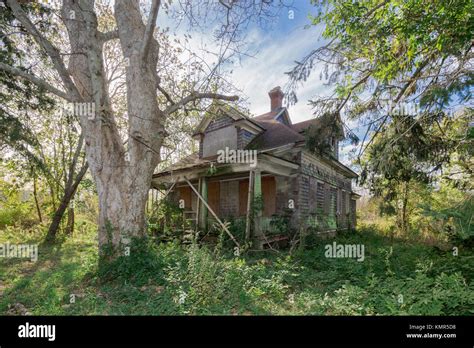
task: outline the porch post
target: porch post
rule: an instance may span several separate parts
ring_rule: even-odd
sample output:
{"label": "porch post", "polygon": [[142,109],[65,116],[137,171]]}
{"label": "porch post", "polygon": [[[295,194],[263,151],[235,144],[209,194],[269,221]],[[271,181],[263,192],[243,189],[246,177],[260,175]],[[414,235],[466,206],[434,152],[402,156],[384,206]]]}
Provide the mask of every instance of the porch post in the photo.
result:
{"label": "porch post", "polygon": [[[198,199],[199,208],[198,211],[198,225],[201,230],[205,231],[207,228],[207,223],[208,211],[206,206]],[[199,180],[199,184],[201,192],[200,193],[202,197],[206,202],[207,204],[208,198],[208,179],[205,177],[201,177]]]}
{"label": "porch post", "polygon": [[[196,203],[196,207],[195,224],[195,232],[197,233],[199,230],[199,220],[201,203],[199,198],[198,196]],[[202,181],[199,177],[198,182],[198,192],[202,192]]]}
{"label": "porch post", "polygon": [[252,204],[254,196],[254,173],[251,169],[249,172],[249,183],[248,190],[247,205],[246,228],[245,237],[245,241],[248,242],[250,241],[251,233],[251,224]]}
{"label": "porch post", "polygon": [[258,199],[258,205],[259,209],[257,210],[253,207],[254,219],[254,237],[260,237],[262,233],[261,230],[261,222],[263,203],[262,195],[261,176],[261,172],[259,168],[254,171],[253,180],[254,202]]}

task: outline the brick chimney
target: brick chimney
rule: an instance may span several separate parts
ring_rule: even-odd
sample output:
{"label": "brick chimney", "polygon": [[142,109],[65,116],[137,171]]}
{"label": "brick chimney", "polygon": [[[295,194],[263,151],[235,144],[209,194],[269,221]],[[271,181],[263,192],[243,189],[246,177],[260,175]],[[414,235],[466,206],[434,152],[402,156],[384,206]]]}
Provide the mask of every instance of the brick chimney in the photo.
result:
{"label": "brick chimney", "polygon": [[271,102],[271,111],[273,111],[282,107],[282,103],[284,95],[279,85],[268,92]]}

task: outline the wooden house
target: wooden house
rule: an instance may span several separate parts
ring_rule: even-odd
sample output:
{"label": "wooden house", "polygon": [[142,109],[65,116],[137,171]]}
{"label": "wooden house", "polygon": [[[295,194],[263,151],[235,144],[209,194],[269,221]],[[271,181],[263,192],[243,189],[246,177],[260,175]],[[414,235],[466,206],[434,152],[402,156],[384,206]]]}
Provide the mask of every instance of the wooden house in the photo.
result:
{"label": "wooden house", "polygon": [[310,126],[317,127],[321,124],[318,118],[298,123],[292,123],[288,110],[282,106],[283,94],[279,86],[269,91],[270,101],[270,111],[257,117],[250,117],[223,103],[216,103],[195,130],[194,137],[199,143],[199,151],[153,175],[153,186],[168,186],[172,200],[181,202],[188,218],[196,222],[199,229],[206,229],[209,225],[209,219],[245,219],[247,237],[260,243],[271,233],[272,221],[282,216],[287,216],[290,230],[310,229],[323,233],[356,227],[356,201],[359,196],[352,191],[352,181],[358,175],[339,161],[338,143],[341,137],[331,136],[326,140],[331,149],[330,155],[319,155],[307,149],[305,134]]}

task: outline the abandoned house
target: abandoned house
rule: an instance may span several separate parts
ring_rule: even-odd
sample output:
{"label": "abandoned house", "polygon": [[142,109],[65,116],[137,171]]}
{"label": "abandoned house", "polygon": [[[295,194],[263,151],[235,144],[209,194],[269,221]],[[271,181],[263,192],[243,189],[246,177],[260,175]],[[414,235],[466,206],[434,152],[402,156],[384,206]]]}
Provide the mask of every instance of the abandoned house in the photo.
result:
{"label": "abandoned house", "polygon": [[199,143],[199,151],[183,159],[154,175],[152,185],[157,188],[167,187],[171,200],[182,203],[183,213],[189,219],[196,222],[196,227],[205,230],[213,220],[246,219],[246,237],[259,242],[261,247],[265,236],[272,235],[272,220],[286,216],[290,229],[312,228],[317,231],[327,232],[356,227],[356,200],[360,197],[352,191],[352,181],[358,175],[339,161],[338,144],[341,136],[333,136],[326,140],[332,152],[330,156],[316,154],[305,146],[305,133],[310,126],[319,127],[320,118],[292,124],[287,108],[282,107],[283,93],[279,86],[270,91],[270,111],[262,115],[250,117],[223,103],[215,103],[197,127],[193,136]]}

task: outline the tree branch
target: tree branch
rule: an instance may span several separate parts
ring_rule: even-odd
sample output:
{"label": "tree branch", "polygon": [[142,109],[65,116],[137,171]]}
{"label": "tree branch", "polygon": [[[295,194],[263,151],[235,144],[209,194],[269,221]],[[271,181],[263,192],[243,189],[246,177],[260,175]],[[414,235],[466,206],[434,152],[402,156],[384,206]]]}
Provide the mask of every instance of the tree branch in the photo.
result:
{"label": "tree branch", "polygon": [[157,88],[165,97],[171,105],[175,105],[176,104],[171,97],[167,91],[162,88],[158,82],[157,84]]}
{"label": "tree branch", "polygon": [[69,101],[74,101],[74,98],[72,98],[66,93],[54,87],[49,83],[30,74],[17,68],[15,68],[0,62],[0,70],[4,71],[9,73],[23,78],[31,82],[39,87],[43,88],[49,92],[59,97]]}
{"label": "tree branch", "polygon": [[240,98],[237,96],[228,96],[216,93],[199,93],[193,92],[188,96],[182,99],[173,105],[172,105],[165,109],[165,114],[170,114],[176,111],[181,107],[185,105],[190,102],[200,99],[211,99],[231,101],[236,101]]}
{"label": "tree branch", "polygon": [[46,52],[51,59],[55,68],[59,75],[65,87],[71,95],[71,98],[78,100],[82,99],[73,81],[70,76],[57,48],[52,45],[38,30],[28,17],[16,0],[7,0],[8,5],[11,9],[16,18],[20,21],[30,35],[32,35],[35,40]]}
{"label": "tree branch", "polygon": [[68,187],[72,186],[74,174],[79,157],[83,147],[84,139],[85,137],[84,132],[81,131],[80,137],[76,146],[75,152],[72,160],[70,164],[69,169],[68,177],[66,185]]}
{"label": "tree branch", "polygon": [[159,8],[161,1],[159,0],[153,0],[152,3],[148,20],[144,36],[143,43],[141,51],[141,55],[142,59],[146,59],[148,55],[149,50],[153,36],[154,31]]}
{"label": "tree branch", "polygon": [[410,78],[404,85],[394,100],[395,103],[398,103],[401,99],[405,93],[407,89],[411,86],[411,84],[415,82],[421,73],[423,69],[427,66],[431,59],[432,55],[431,53],[418,67]]}
{"label": "tree branch", "polygon": [[119,37],[119,33],[118,29],[116,29],[114,30],[103,33],[104,32],[98,32],[98,37],[101,42],[104,43],[111,40],[120,38]]}
{"label": "tree branch", "polygon": [[336,112],[337,113],[341,112],[342,109],[349,99],[356,88],[360,86],[362,84],[366,82],[371,75],[371,72],[368,73],[352,87],[346,97],[341,103],[337,109]]}

